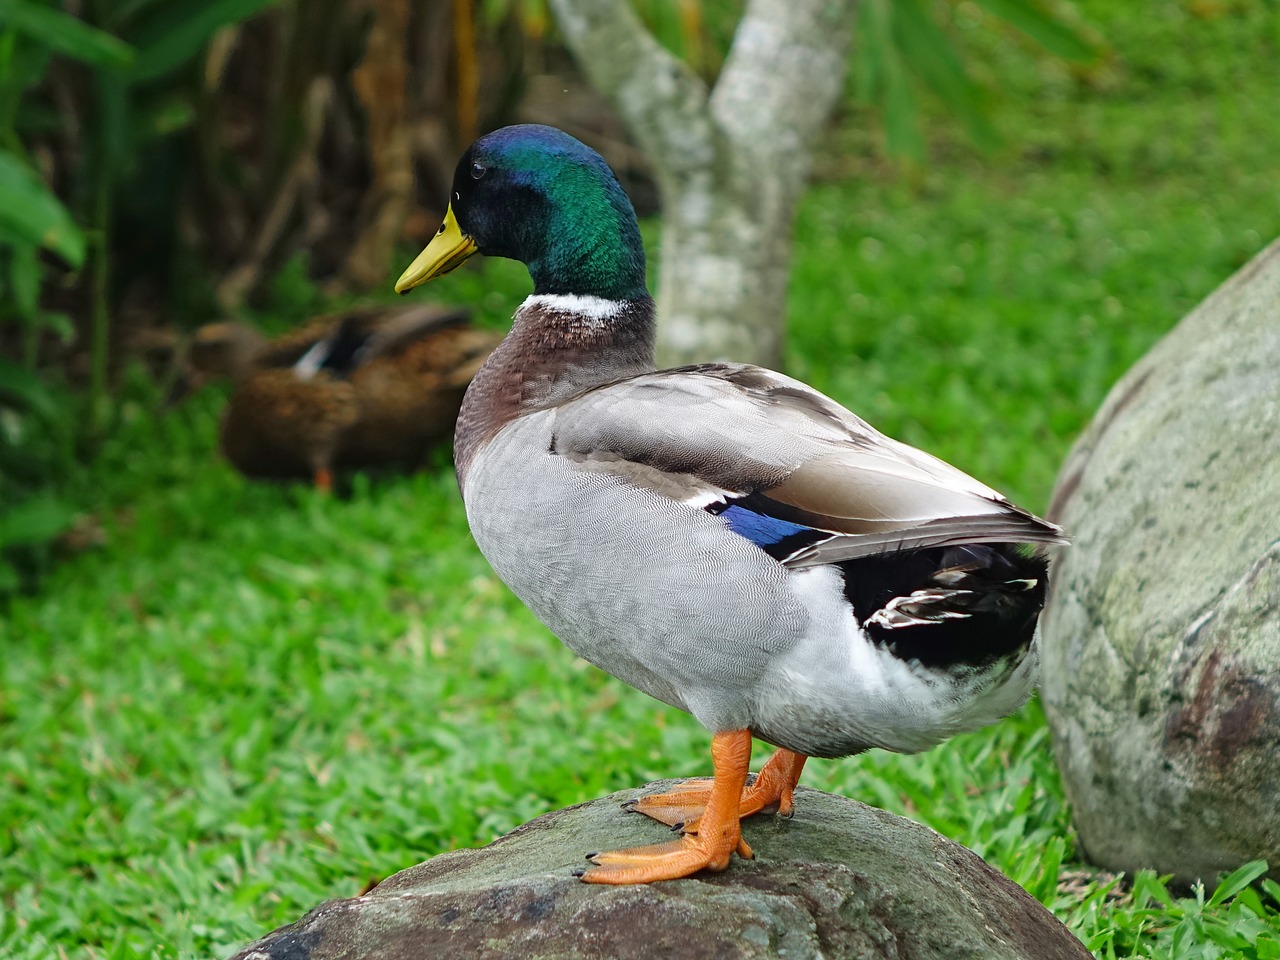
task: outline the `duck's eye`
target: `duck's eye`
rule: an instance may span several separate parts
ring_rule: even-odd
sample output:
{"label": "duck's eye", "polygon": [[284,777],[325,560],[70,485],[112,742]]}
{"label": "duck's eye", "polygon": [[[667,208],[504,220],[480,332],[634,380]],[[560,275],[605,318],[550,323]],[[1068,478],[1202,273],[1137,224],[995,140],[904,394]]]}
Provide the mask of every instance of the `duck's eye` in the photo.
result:
{"label": "duck's eye", "polygon": [[474,180],[478,180],[482,179],[488,169],[482,164],[478,162],[473,162],[471,166],[471,175]]}

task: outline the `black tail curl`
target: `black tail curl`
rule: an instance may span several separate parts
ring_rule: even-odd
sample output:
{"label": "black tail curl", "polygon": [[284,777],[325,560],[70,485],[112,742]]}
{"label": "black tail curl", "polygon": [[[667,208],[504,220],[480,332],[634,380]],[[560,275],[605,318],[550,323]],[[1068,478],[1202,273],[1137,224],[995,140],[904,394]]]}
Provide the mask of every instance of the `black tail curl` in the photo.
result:
{"label": "black tail curl", "polygon": [[872,640],[900,658],[936,668],[981,666],[1014,653],[1030,645],[1047,590],[1048,560],[1043,554],[1015,544],[972,544],[880,555],[839,563],[844,576],[844,591],[857,619]]}

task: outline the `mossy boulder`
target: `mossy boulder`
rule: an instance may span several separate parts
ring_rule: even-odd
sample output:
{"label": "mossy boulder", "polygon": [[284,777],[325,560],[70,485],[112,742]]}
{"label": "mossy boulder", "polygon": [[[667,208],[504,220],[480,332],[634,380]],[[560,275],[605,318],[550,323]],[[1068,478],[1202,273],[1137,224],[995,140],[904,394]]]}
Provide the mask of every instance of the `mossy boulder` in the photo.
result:
{"label": "mossy boulder", "polygon": [[[734,860],[727,872],[645,886],[613,887],[584,884],[571,874],[589,851],[658,842],[671,836],[662,825],[622,810],[620,804],[643,791],[632,790],[539,817],[484,848],[446,853],[386,879],[365,896],[328,902],[239,952],[234,960],[404,960],[439,957],[498,958],[725,958],[912,958],[916,960],[1089,960],[1084,947],[1037,901],[965,848],[920,825],[842,797],[801,788],[792,820],[762,815],[747,821],[745,834],[757,853],[753,861]],[[671,786],[658,782],[644,792]]]}
{"label": "mossy boulder", "polygon": [[1152,868],[1190,882],[1265,857],[1280,877],[1280,610],[1280,245],[1279,241],[1262,252],[1179,324],[1117,384],[1064,466],[1050,512],[1075,539],[1055,566],[1053,591],[1042,621],[1042,696],[1082,845],[1091,861],[1117,870]]}

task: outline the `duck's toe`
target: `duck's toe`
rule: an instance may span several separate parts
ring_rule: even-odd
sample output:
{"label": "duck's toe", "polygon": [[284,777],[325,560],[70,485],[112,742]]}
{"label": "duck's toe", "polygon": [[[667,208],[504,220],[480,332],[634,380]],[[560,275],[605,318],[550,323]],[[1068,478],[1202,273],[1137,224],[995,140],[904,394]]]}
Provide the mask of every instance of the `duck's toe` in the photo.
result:
{"label": "duck's toe", "polygon": [[[742,792],[739,804],[739,817],[743,818],[759,813],[776,813],[789,818],[794,811],[793,794],[807,757],[785,749],[779,749]],[[643,796],[624,803],[624,809],[644,815],[688,834],[698,832],[699,821],[710,798],[714,779],[687,780],[678,788],[668,792]]]}
{"label": "duck's toe", "polygon": [[623,803],[624,810],[641,814],[673,828],[687,828],[701,817],[711,794],[713,779],[708,778],[687,781],[678,788],[669,792],[645,795]]}
{"label": "duck's toe", "polygon": [[[751,736],[747,729],[716,732],[712,739],[712,756],[716,777],[707,784],[704,795],[701,782],[686,790],[678,790],[666,795],[667,802],[657,801],[653,809],[674,817],[677,811],[692,808],[701,813],[697,835],[687,833],[677,841],[590,855],[593,867],[579,874],[585,882],[615,884],[635,884],[687,877],[704,869],[719,871],[726,869],[734,852],[747,859],[754,855],[741,836],[739,805],[746,779],[751,750]],[[683,791],[691,796],[680,797]]]}
{"label": "duck's toe", "polygon": [[745,859],[751,859],[754,853],[735,830],[732,835],[721,835],[708,840],[700,836],[685,836],[678,840],[665,843],[594,854],[590,859],[594,865],[583,872],[580,877],[584,882],[619,885],[638,884],[688,877],[702,870],[722,871],[726,869],[734,852]]}

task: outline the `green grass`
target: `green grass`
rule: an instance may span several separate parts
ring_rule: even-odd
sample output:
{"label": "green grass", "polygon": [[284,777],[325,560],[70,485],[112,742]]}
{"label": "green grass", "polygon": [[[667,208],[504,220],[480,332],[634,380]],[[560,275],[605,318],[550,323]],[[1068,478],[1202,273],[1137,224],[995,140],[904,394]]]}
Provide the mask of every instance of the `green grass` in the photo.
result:
{"label": "green grass", "polygon": [[[575,660],[502,588],[472,545],[446,458],[414,477],[356,478],[349,497],[328,500],[305,488],[247,484],[213,455],[218,396],[208,392],[175,413],[157,417],[146,389],[134,386],[122,398],[118,427],[79,492],[107,529],[106,546],[63,560],[36,596],[15,600],[0,627],[0,957],[170,957],[224,954],[326,898],[355,895],[371,881],[446,849],[480,844],[542,812],[661,776],[708,772],[707,735],[693,722]],[[1069,443],[1117,376],[1174,322],[1280,230],[1280,126],[1274,124],[1280,11],[1260,2],[1116,4],[1092,0],[1081,8],[1114,50],[1107,64],[1083,75],[1037,61],[1010,35],[975,35],[976,61],[1003,84],[995,115],[1010,144],[1001,156],[976,156],[942,117],[929,116],[930,163],[904,177],[890,174],[869,146],[868,118],[854,111],[830,143],[798,222],[788,367],[896,435],[934,451],[1041,509]],[[804,780],[916,818],[969,845],[1048,904],[1102,957],[1280,957],[1280,889],[1249,866],[1213,890],[1179,896],[1150,874],[1118,881],[1080,865],[1043,718],[1034,704],[1015,718],[917,757],[873,755],[810,765]],[[488,323],[507,317],[526,289],[520,267],[496,262],[446,278],[433,293],[477,304]],[[287,273],[278,284],[275,321],[314,306],[314,289]]]}

